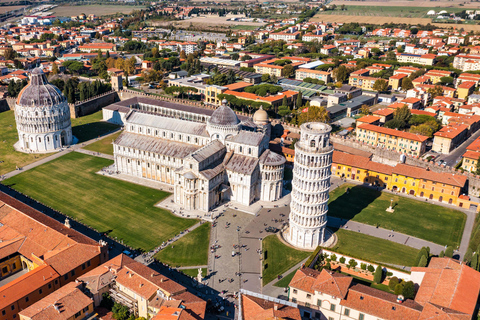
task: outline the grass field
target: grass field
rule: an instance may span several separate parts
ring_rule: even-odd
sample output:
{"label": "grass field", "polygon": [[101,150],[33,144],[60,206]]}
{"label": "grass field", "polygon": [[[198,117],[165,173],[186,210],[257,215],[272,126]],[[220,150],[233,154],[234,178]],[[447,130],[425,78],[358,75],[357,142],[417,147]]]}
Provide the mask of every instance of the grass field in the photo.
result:
{"label": "grass field", "polygon": [[191,232],[164,249],[155,255],[155,258],[163,263],[169,264],[174,267],[196,266],[207,265],[208,263],[209,244],[210,234],[210,223],[204,223]]}
{"label": "grass field", "polygon": [[298,270],[298,269],[290,273],[286,276],[284,277],[280,280],[275,283],[274,286],[279,287],[283,287],[281,288],[287,287],[290,282],[293,278],[295,274]]}
{"label": "grass field", "polygon": [[71,6],[66,6],[60,6],[52,9],[56,16],[65,16],[69,17],[73,15],[78,15],[82,13],[89,14],[93,13],[98,16],[105,15],[109,15],[117,13],[123,13],[127,14],[132,12],[134,10],[138,10],[143,9],[146,7],[144,6],[117,5],[91,5]]}
{"label": "grass field", "polygon": [[[330,193],[330,198],[328,215],[381,227],[387,229],[396,231],[443,245],[451,245],[455,246],[459,245],[463,232],[466,219],[466,215],[459,211],[444,207],[435,205],[430,202],[419,201],[383,192],[360,186],[355,186],[351,184],[344,184]],[[393,214],[386,211],[390,204],[390,199],[393,199],[395,205],[395,211]],[[349,194],[344,193],[347,187],[351,187]]]}
{"label": "grass field", "polygon": [[235,25],[230,27],[232,28],[230,29],[235,30],[255,30],[260,26],[250,25]]}
{"label": "grass field", "polygon": [[93,143],[82,148],[84,149],[96,152],[98,152],[106,154],[113,155],[113,147],[112,142],[121,134],[121,130],[120,132],[115,133],[110,136],[100,139],[100,140]]}
{"label": "grass field", "polygon": [[334,232],[337,236],[337,243],[331,250],[360,259],[379,263],[392,264],[406,266],[413,266],[418,250],[404,245],[355,232],[342,229],[339,229]]}
{"label": "grass field", "polygon": [[[196,278],[198,274],[198,268],[195,268],[191,269],[186,269],[178,270],[181,272],[192,277]],[[202,268],[202,276],[205,277],[206,277],[207,273],[207,269],[206,268]]]}
{"label": "grass field", "polygon": [[278,239],[277,235],[270,235],[263,239],[262,248],[264,257],[263,266],[264,266],[263,273],[263,285],[265,285],[272,281],[279,275],[285,272],[309,256],[311,252],[297,250],[285,245]]}
{"label": "grass field", "polygon": [[97,112],[83,117],[73,119],[71,120],[72,124],[72,134],[77,138],[79,143],[93,139],[110,132],[120,127],[114,124],[102,121],[102,111]]}
{"label": "grass field", "polygon": [[75,152],[73,152],[6,180],[3,183],[57,210],[86,224],[103,233],[107,233],[112,237],[116,237],[131,247],[149,250],[196,223],[196,220],[178,218],[169,212],[153,206],[158,202],[167,197],[168,193],[100,175],[95,173],[104,167],[112,164],[112,161]]}
{"label": "grass field", "polygon": [[28,164],[46,157],[50,154],[28,154],[15,151],[13,146],[18,140],[18,134],[15,123],[14,110],[0,112],[0,176],[8,172],[15,170],[17,166],[22,167]]}

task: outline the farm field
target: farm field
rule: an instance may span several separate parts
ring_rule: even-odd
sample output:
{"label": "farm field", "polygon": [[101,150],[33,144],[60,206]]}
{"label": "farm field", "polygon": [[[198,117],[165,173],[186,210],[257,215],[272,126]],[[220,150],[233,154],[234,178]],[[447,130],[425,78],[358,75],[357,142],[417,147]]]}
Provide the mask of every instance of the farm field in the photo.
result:
{"label": "farm field", "polygon": [[[346,10],[338,10],[338,6],[336,10],[330,10],[316,14],[319,15],[337,15],[360,16],[389,17],[423,18],[432,18],[427,16],[427,12],[431,10],[438,12],[444,8],[431,7],[399,6],[375,6],[353,5],[346,5]],[[463,10],[462,8],[445,8],[448,13],[459,12]]]}
{"label": "farm field", "polygon": [[2,182],[20,192],[99,231],[124,242],[131,247],[146,250],[150,250],[195,224],[198,220],[178,218],[168,211],[153,206],[158,202],[167,197],[169,193],[101,175],[95,173],[104,167],[111,165],[113,161],[76,152],[71,152],[47,163],[17,175]]}
{"label": "farm field", "polygon": [[90,14],[94,14],[98,16],[105,15],[109,15],[117,13],[130,13],[134,10],[144,9],[146,7],[142,6],[116,5],[83,5],[79,6],[60,6],[53,9],[54,14],[57,16],[67,16],[78,15],[81,13]]}
{"label": "farm field", "polygon": [[239,25],[240,24],[246,26],[262,26],[265,24],[256,22],[251,22],[227,21],[228,17],[220,17],[216,16],[208,17],[205,16],[201,17],[197,17],[190,19],[179,21],[172,22],[176,25],[187,27],[191,24],[195,25],[210,26],[222,26],[226,27]]}
{"label": "farm field", "polygon": [[[460,244],[467,215],[457,210],[435,205],[431,202],[420,201],[379,191],[361,186],[357,186],[347,183],[330,192],[330,196],[328,216],[336,217],[376,226],[389,230],[390,229],[442,245],[456,246]],[[392,198],[395,208],[394,214],[384,211],[390,204]],[[350,190],[346,193],[347,186]]]}
{"label": "farm field", "polygon": [[[415,1],[411,0],[407,1],[403,0],[403,1],[388,0],[378,1],[351,1],[339,0],[335,0],[330,4],[334,4],[338,6],[343,5],[351,5],[374,6],[391,6],[414,7],[426,7],[447,8],[451,7],[468,8],[478,8],[478,3],[476,2],[463,1],[459,0],[455,1],[434,1],[436,2],[428,1]],[[459,5],[462,4],[462,6]]]}
{"label": "farm field", "polygon": [[1,6],[0,9],[0,14],[6,13],[6,12],[20,9],[26,7],[22,5],[18,5],[20,6]]}

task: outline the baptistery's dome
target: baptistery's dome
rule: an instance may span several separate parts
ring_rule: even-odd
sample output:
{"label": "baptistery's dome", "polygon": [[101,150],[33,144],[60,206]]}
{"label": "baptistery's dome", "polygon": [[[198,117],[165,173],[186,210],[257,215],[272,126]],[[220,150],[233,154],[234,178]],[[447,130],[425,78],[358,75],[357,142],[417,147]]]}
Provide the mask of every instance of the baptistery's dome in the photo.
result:
{"label": "baptistery's dome", "polygon": [[253,121],[256,122],[268,122],[269,120],[267,112],[264,110],[262,106],[261,105],[260,109],[259,109],[254,113],[253,117]]}
{"label": "baptistery's dome", "polygon": [[18,105],[26,107],[44,107],[53,106],[58,104],[64,102],[66,98],[59,89],[55,86],[49,83],[44,73],[40,68],[35,68],[31,73],[31,78],[29,84],[20,92],[16,102]]}
{"label": "baptistery's dome", "polygon": [[214,125],[229,126],[237,125],[240,121],[235,113],[231,108],[226,105],[227,101],[223,99],[222,104],[222,105],[215,110],[212,114],[209,120],[209,123]]}

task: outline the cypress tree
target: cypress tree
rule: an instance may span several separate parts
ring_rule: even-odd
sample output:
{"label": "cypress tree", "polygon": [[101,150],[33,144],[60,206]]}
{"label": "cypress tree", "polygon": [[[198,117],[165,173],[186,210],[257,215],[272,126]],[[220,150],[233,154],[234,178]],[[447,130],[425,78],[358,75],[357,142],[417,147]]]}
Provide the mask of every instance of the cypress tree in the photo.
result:
{"label": "cypress tree", "polygon": [[381,266],[379,265],[378,265],[375,271],[374,276],[374,282],[378,284],[382,282],[383,276],[383,270]]}

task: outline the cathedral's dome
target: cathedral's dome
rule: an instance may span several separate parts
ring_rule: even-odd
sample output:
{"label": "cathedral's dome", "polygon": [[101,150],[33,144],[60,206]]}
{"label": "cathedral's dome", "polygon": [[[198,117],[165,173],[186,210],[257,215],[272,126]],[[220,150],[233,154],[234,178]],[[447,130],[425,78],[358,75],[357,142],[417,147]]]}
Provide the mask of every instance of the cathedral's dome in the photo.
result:
{"label": "cathedral's dome", "polygon": [[267,112],[262,108],[264,107],[260,107],[260,109],[259,109],[254,113],[253,117],[253,121],[256,122],[268,122],[269,120]]}
{"label": "cathedral's dome", "polygon": [[222,100],[222,105],[215,110],[212,114],[209,120],[209,123],[214,125],[231,126],[236,125],[241,122],[240,121],[234,111],[226,105],[226,100],[224,100],[223,102]]}
{"label": "cathedral's dome", "polygon": [[47,107],[56,105],[64,101],[65,98],[60,90],[55,86],[49,83],[44,73],[41,69],[37,68],[31,72],[31,78],[29,83],[26,87],[22,89],[17,99],[17,104],[26,107]]}

